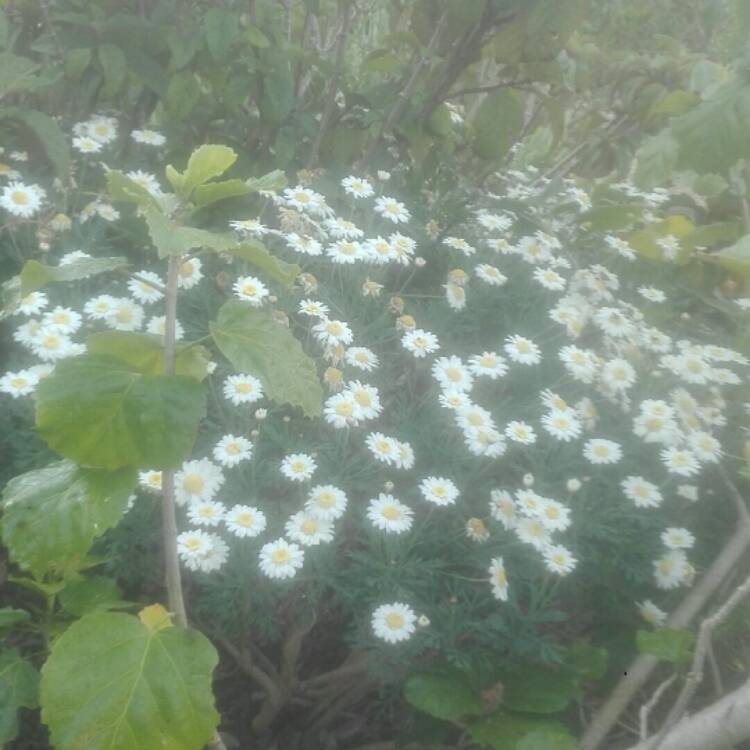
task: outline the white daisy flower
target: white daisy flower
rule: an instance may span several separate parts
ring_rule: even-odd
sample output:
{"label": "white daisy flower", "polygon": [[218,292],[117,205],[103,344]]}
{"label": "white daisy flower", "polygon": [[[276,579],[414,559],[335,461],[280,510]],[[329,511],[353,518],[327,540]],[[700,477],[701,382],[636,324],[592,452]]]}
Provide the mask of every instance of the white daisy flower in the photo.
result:
{"label": "white daisy flower", "polygon": [[331,485],[318,485],[310,490],[305,506],[306,509],[315,516],[324,520],[333,521],[341,517],[345,512],[347,505],[347,499],[345,493],[340,489]]}
{"label": "white daisy flower", "polygon": [[397,440],[378,432],[369,433],[365,441],[367,446],[375,458],[389,465],[395,463],[399,454],[399,444]]}
{"label": "white daisy flower", "polygon": [[271,231],[257,219],[247,219],[245,220],[235,220],[229,221],[229,226],[244,237],[252,237],[259,238]]}
{"label": "white daisy flower", "polygon": [[267,287],[258,279],[252,276],[248,276],[238,278],[233,285],[233,289],[237,297],[242,300],[250,302],[253,307],[258,307],[262,305],[263,301],[269,294]]}
{"label": "white daisy flower", "polygon": [[508,281],[507,277],[503,274],[494,266],[487,264],[478,264],[475,268],[475,273],[480,279],[493,286],[502,286]]}
{"label": "white daisy flower", "polygon": [[326,254],[335,264],[353,264],[364,257],[364,251],[360,243],[352,240],[343,239],[326,248]]}
{"label": "white daisy flower", "polygon": [[682,550],[671,550],[661,558],[653,562],[656,585],[662,589],[672,589],[689,582],[693,574],[693,569]]}
{"label": "white daisy flower", "polygon": [[604,363],[601,372],[601,380],[610,389],[617,392],[626,390],[634,384],[636,380],[636,374],[634,369],[630,363],[626,360],[621,358],[615,358]]}
{"label": "white daisy flower", "polygon": [[316,515],[306,511],[300,511],[292,516],[285,524],[285,532],[293,541],[305,546],[314,546],[332,541],[334,536],[332,522],[323,519]]}
{"label": "white daisy flower", "polygon": [[223,520],[225,513],[225,507],[219,502],[207,500],[207,501],[194,502],[189,505],[187,514],[190,522],[196,525],[213,527],[218,525]]}
{"label": "white daisy flower", "polygon": [[92,319],[105,320],[108,316],[114,312],[118,300],[110,295],[106,294],[101,294],[87,301],[84,306],[83,310],[86,315]]}
{"label": "white daisy flower", "polygon": [[567,442],[579,436],[582,430],[582,426],[580,421],[574,411],[570,409],[563,410],[553,410],[543,416],[541,420],[544,429],[557,439]]}
{"label": "white daisy flower", "polygon": [[693,547],[695,542],[695,538],[687,529],[679,527],[669,527],[662,532],[661,539],[665,546],[669,549],[689,549]]}
{"label": "white daisy flower", "polygon": [[449,357],[440,357],[435,360],[431,370],[433,375],[443,390],[447,390],[470,391],[473,385],[473,378],[471,373],[458,356],[451,356]]}
{"label": "white daisy flower", "polygon": [[180,505],[196,503],[213,500],[224,481],[224,475],[221,468],[206,459],[186,461],[174,477],[175,491],[175,501]]}
{"label": "white daisy flower", "polygon": [[284,579],[294,577],[298,569],[302,568],[304,561],[304,552],[297,544],[289,543],[283,538],[263,545],[260,551],[260,569],[266,576],[276,579]]}
{"label": "white daisy flower", "polygon": [[179,269],[178,276],[178,288],[186,290],[190,289],[198,284],[203,275],[201,270],[202,266],[200,259],[196,258],[192,258],[182,262]]}
{"label": "white daisy flower", "polygon": [[411,217],[409,212],[404,205],[404,204],[392,198],[383,196],[376,199],[374,207],[375,212],[394,223],[405,223],[409,221]]}
{"label": "white daisy flower", "polygon": [[390,533],[399,534],[406,532],[411,528],[413,520],[413,510],[389,494],[380,493],[377,498],[370,500],[367,512],[367,517],[377,529]]}
{"label": "white daisy flower", "polygon": [[700,473],[700,465],[697,457],[692,451],[675,447],[668,447],[661,450],[661,459],[670,473],[688,477]]}
{"label": "white daisy flower", "polygon": [[150,470],[143,472],[139,472],[139,484],[142,488],[159,493],[162,491],[162,472],[155,470]]}
{"label": "white daisy flower", "polygon": [[34,291],[21,298],[17,308],[13,314],[35,315],[45,309],[49,303],[47,295],[44,292]]}
{"label": "white daisy flower", "polygon": [[541,362],[541,353],[539,347],[532,341],[520,335],[511,335],[506,338],[504,346],[504,350],[513,361],[527,365],[534,365]]}
{"label": "white daisy flower", "polygon": [[228,530],[236,536],[242,538],[247,538],[256,537],[264,531],[267,525],[267,520],[265,514],[256,507],[244,505],[235,505],[225,513],[224,520]]}
{"label": "white daisy flower", "polygon": [[386,604],[379,607],[372,613],[372,629],[375,636],[389,643],[395,643],[407,640],[412,636],[416,629],[417,615],[408,605],[397,602],[390,604]]}
{"label": "white daisy flower", "polygon": [[102,144],[98,141],[88,136],[77,136],[72,139],[72,144],[75,149],[81,153],[86,154],[99,152],[102,148]]}
{"label": "white daisy flower", "polygon": [[551,531],[565,531],[570,525],[570,509],[557,501],[547,498],[542,498],[537,515],[545,526]]}
{"label": "white daisy flower", "polygon": [[519,540],[534,547],[542,552],[550,544],[551,540],[550,532],[541,520],[535,517],[526,517],[519,520],[514,530]]}
{"label": "white daisy flower", "polygon": [[280,469],[283,475],[287,478],[293,481],[302,482],[311,478],[318,466],[310,455],[302,453],[295,453],[287,456],[281,462]]}
{"label": "white daisy flower", "polygon": [[360,420],[375,419],[382,411],[382,407],[379,396],[378,389],[374,387],[355,380],[347,383],[346,387],[346,391],[352,398],[355,404],[354,415],[355,419]]}
{"label": "white daisy flower", "polygon": [[657,486],[650,482],[639,476],[628,476],[621,484],[624,492],[628,499],[632,500],[637,507],[646,508],[658,507],[664,501],[661,493]]}
{"label": "white daisy flower", "polygon": [[517,442],[527,445],[532,444],[536,442],[536,435],[532,427],[527,423],[519,421],[510,421],[505,429],[505,434],[508,439]]}
{"label": "white daisy flower", "polygon": [[140,271],[137,275],[132,277],[128,282],[127,287],[130,292],[137,301],[146,304],[153,303],[163,298],[164,281],[155,273],[148,271]]}
{"label": "white daisy flower", "polygon": [[358,407],[351,393],[346,391],[332,395],[326,400],[323,411],[325,420],[335,428],[340,429],[356,425],[359,423],[355,413]]}
{"label": "white daisy flower", "polygon": [[38,375],[29,369],[15,372],[8,372],[0,378],[0,392],[6,393],[15,398],[33,393],[39,381]]}
{"label": "white daisy flower", "polygon": [[694,431],[688,437],[688,442],[692,451],[699,460],[702,461],[714,463],[719,461],[722,452],[720,443],[712,434],[702,431]]}
{"label": "white daisy flower", "polygon": [[127,172],[127,177],[135,183],[142,187],[150,194],[157,199],[162,196],[163,192],[156,177],[149,173],[139,170]]}
{"label": "white daisy flower", "polygon": [[557,291],[562,291],[566,288],[567,280],[563,277],[552,268],[545,268],[537,267],[533,273],[533,278],[548,290]]}
{"label": "white daisy flower", "polygon": [[664,625],[667,619],[667,613],[662,610],[650,600],[645,600],[645,601],[637,604],[640,614],[644,621],[658,628]]}
{"label": "white daisy flower", "polygon": [[111,310],[104,319],[105,324],[114,329],[120,331],[136,331],[141,329],[143,325],[144,311],[143,307],[128,299],[124,298],[114,300]]}
{"label": "white daisy flower", "polygon": [[512,496],[508,491],[495,489],[491,491],[491,499],[489,505],[491,517],[503,524],[506,530],[514,528],[517,519],[516,512],[516,505]]}
{"label": "white daisy flower", "polygon": [[666,294],[661,290],[654,287],[646,286],[642,286],[638,288],[638,293],[647,300],[656,303],[661,303],[666,301]]}
{"label": "white daisy flower", "polygon": [[251,458],[253,446],[249,440],[241,436],[235,436],[228,434],[221,438],[213,450],[214,459],[223,466],[231,467]]}
{"label": "white daisy flower", "polygon": [[133,140],[139,143],[156,146],[163,145],[166,141],[165,136],[153,130],[147,129],[140,130],[134,130],[130,133]]}
{"label": "white daisy flower", "polygon": [[423,358],[427,355],[439,349],[439,343],[437,337],[433,334],[424,330],[416,328],[405,333],[401,340],[402,346],[418,358]]}
{"label": "white daisy flower", "polygon": [[472,356],[469,360],[469,369],[475,376],[486,376],[493,380],[503,376],[507,373],[508,369],[507,364],[504,358],[494,352],[485,351],[481,354]]}
{"label": "white daisy flower", "polygon": [[302,314],[323,319],[326,319],[330,311],[329,307],[323,303],[315,300],[305,299],[299,303],[299,312]]}
{"label": "white daisy flower", "polygon": [[378,367],[379,363],[378,358],[372,351],[364,347],[351,347],[346,350],[344,357],[346,363],[359,369],[369,372]]}
{"label": "white daisy flower", "polygon": [[0,206],[13,215],[23,218],[30,218],[40,210],[42,203],[46,196],[46,191],[37,185],[28,185],[14,180],[4,187],[0,196]]}
{"label": "white daisy flower", "polygon": [[263,390],[261,382],[256,378],[248,374],[240,374],[227,377],[224,383],[223,390],[225,397],[235,405],[246,403],[254,403],[263,397]]}
{"label": "white daisy flower", "polygon": [[419,489],[425,500],[439,506],[445,506],[454,504],[459,495],[459,491],[455,484],[449,479],[433,476],[429,476],[420,482]]}
{"label": "white daisy flower", "polygon": [[317,340],[321,343],[328,346],[347,345],[351,343],[353,339],[353,335],[348,324],[343,321],[324,319],[312,327],[312,331]]}
{"label": "white daisy flower", "polygon": [[83,316],[71,309],[58,306],[43,315],[41,322],[44,329],[56,332],[65,335],[69,335],[75,333],[81,326]]}
{"label": "white daisy flower", "polygon": [[503,561],[502,557],[492,558],[488,572],[490,577],[490,580],[493,596],[500,601],[508,601],[508,583],[506,570]]}
{"label": "white daisy flower", "polygon": [[575,568],[577,561],[573,556],[568,549],[560,545],[549,545],[543,551],[543,559],[548,570],[559,575],[567,575]]}
{"label": "white daisy flower", "polygon": [[341,184],[345,192],[355,198],[364,198],[372,196],[375,192],[370,182],[365,179],[353,176],[349,176],[342,179]]}
{"label": "white daisy flower", "polygon": [[587,441],[584,445],[583,454],[586,459],[593,464],[613,464],[618,462],[622,457],[622,450],[619,444],[610,440],[594,438]]}

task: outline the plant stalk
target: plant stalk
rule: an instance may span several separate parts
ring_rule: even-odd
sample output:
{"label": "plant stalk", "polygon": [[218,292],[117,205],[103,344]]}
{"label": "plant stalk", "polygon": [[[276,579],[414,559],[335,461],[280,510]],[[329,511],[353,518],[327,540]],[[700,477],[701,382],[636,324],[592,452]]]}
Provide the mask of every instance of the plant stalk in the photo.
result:
{"label": "plant stalk", "polygon": [[[182,588],[177,546],[177,532],[175,506],[174,469],[162,472],[162,527],[165,564],[165,578],[169,608],[178,626],[187,627],[187,619]],[[175,337],[177,294],[177,286],[180,264],[180,256],[169,256],[167,279],[165,294],[165,320],[163,370],[167,377],[175,374]]]}

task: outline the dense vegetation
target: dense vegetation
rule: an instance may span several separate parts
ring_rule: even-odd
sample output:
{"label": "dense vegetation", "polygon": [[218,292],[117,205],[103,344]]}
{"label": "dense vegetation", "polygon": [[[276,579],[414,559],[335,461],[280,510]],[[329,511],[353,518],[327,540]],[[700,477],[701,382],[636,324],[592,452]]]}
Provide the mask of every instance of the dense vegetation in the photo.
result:
{"label": "dense vegetation", "polygon": [[[5,3],[0,18],[0,179],[2,542],[0,633],[0,745],[12,748],[215,748],[492,748],[502,750],[688,747],[723,747],[717,719],[683,717],[719,700],[748,701],[746,607],[750,521],[747,506],[750,229],[749,2],[530,0],[302,0],[198,3],[185,0],[20,0]],[[738,745],[749,737],[727,720],[722,727]]]}

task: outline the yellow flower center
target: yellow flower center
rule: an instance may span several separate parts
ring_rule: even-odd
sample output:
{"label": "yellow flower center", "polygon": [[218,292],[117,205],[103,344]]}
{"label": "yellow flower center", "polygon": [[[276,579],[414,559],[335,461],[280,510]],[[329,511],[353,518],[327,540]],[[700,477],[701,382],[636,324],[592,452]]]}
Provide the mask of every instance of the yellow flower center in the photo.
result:
{"label": "yellow flower center", "polygon": [[316,533],[318,529],[318,525],[315,520],[311,519],[307,519],[301,524],[300,529],[303,534],[311,536]]}
{"label": "yellow flower center", "polygon": [[186,492],[190,494],[199,494],[203,489],[205,485],[204,479],[199,474],[188,474],[183,480],[183,487]]}
{"label": "yellow flower center", "polygon": [[385,616],[385,622],[388,627],[392,630],[397,630],[403,628],[405,624],[405,618],[400,613],[392,612]]}
{"label": "yellow flower center", "polygon": [[290,554],[288,550],[284,548],[279,548],[273,552],[271,557],[274,564],[281,565],[289,561],[290,557]]}
{"label": "yellow flower center", "polygon": [[245,528],[251,528],[254,522],[254,518],[252,514],[248,512],[245,512],[238,514],[235,520],[236,524]]}
{"label": "yellow flower center", "polygon": [[401,513],[397,507],[393,505],[388,505],[383,507],[381,512],[384,518],[388,520],[393,521],[400,519]]}
{"label": "yellow flower center", "polygon": [[29,203],[29,196],[25,192],[18,190],[11,192],[11,201],[18,205],[25,205]]}

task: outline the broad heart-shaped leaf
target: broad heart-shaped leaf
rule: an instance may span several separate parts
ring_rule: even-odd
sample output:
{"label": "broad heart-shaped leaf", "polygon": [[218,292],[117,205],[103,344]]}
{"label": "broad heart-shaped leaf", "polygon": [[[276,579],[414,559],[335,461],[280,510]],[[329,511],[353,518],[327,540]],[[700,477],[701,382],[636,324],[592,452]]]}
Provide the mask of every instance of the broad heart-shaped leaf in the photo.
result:
{"label": "broad heart-shaped leaf", "polygon": [[0,98],[4,97],[6,94],[25,89],[33,83],[34,79],[34,73],[40,68],[39,64],[27,58],[19,56],[7,51],[0,53]]}
{"label": "broad heart-shaped leaf", "polygon": [[521,130],[523,123],[523,103],[518,94],[510,89],[502,89],[486,96],[479,108],[474,119],[474,128],[475,136],[473,147],[476,154],[482,158],[494,160],[502,158],[515,142]]}
{"label": "broad heart-shaped leaf", "polygon": [[690,630],[664,628],[656,631],[638,630],[636,640],[637,648],[640,653],[650,654],[662,660],[677,663],[683,663],[689,661],[695,639],[693,634]]}
{"label": "broad heart-shaped leaf", "polygon": [[197,186],[202,185],[208,181],[223,174],[238,159],[235,151],[227,146],[206,144],[200,147],[193,152],[189,158],[187,167],[183,175],[184,180],[182,190],[188,196]]}
{"label": "broad heart-shaped leaf", "polygon": [[78,617],[96,612],[130,607],[131,603],[123,600],[115,580],[104,576],[91,576],[72,581],[66,585],[59,595],[60,604],[66,612]]}
{"label": "broad heart-shaped leaf", "polygon": [[136,182],[119,170],[110,170],[107,174],[107,187],[112,200],[130,202],[135,204],[142,208],[150,207],[154,207],[158,209],[158,203],[153,195],[142,185]]}
{"label": "broad heart-shaped leaf", "polygon": [[196,187],[194,193],[194,201],[197,208],[201,208],[224,199],[234,197],[245,195],[252,192],[252,188],[245,182],[239,179],[233,179],[220,182],[210,183]]}
{"label": "broad heart-shaped leaf", "polygon": [[482,714],[485,708],[479,693],[471,687],[464,673],[456,670],[447,673],[426,673],[411,675],[404,685],[404,696],[407,702],[427,714],[436,718],[450,721],[473,715],[478,716]]}
{"label": "broad heart-shaped leaf", "polygon": [[[489,717],[477,721],[469,725],[469,733],[472,739],[484,747],[492,748],[496,750],[516,750],[523,747],[520,743],[532,734],[532,741],[534,735],[541,733],[564,738],[567,732],[564,726],[556,722],[500,712]],[[544,750],[569,750],[570,745],[560,744],[551,744]],[[531,744],[527,746],[527,750],[535,749],[540,750],[543,746]]]}
{"label": "broad heart-shaped leaf", "polygon": [[536,665],[531,665],[500,677],[504,686],[503,705],[510,710],[531,713],[549,714],[564,710],[572,699],[578,692],[577,680],[571,674]]}
{"label": "broad heart-shaped leaf", "polygon": [[36,390],[36,425],[41,436],[53,450],[85,466],[109,469],[130,466],[141,468],[169,469],[177,467],[190,452],[200,420],[205,416],[205,394],[203,386],[192,378],[184,376],[144,375],[135,367],[116,357],[103,354],[87,354],[61,361]]}
{"label": "broad heart-shaped leaf", "polygon": [[2,538],[12,559],[23,568],[28,569],[39,580],[48,572],[63,576],[78,569],[84,561],[93,540],[118,523],[127,508],[128,499],[136,484],[136,472],[129,468],[112,472],[80,468],[70,461],[61,461],[16,477],[7,484],[2,497],[3,516],[2,523]]}
{"label": "broad heart-shaped leaf", "polygon": [[321,415],[323,393],[313,360],[304,353],[300,343],[287,328],[275,321],[268,311],[251,307],[249,303],[231,299],[220,308],[216,321],[210,324],[210,331],[216,345],[238,371],[255,375],[260,379],[268,396],[278,402],[301,407],[305,415],[312,417]]}
{"label": "broad heart-shaped leaf", "polygon": [[[88,353],[111,355],[120,359],[132,366],[145,375],[160,375],[164,374],[163,363],[163,346],[161,338],[154,335],[119,331],[110,331],[93,334],[87,338],[86,345]],[[202,345],[177,344],[175,367],[175,375],[185,375],[200,381],[204,379],[207,373],[209,361],[208,351]]]}
{"label": "broad heart-shaped leaf", "polygon": [[38,705],[39,679],[39,673],[20,654],[16,649],[0,651],[0,747],[16,737],[18,731],[17,718],[17,712],[20,707],[33,708]]}
{"label": "broad heart-shaped leaf", "polygon": [[42,670],[41,691],[42,720],[49,728],[53,747],[60,750],[200,750],[212,736],[219,717],[214,707],[210,678],[218,659],[215,649],[205,637],[197,631],[175,627],[151,629],[135,616],[121,613],[98,613],[85,616],[68,628],[56,642]]}
{"label": "broad heart-shaped leaf", "polygon": [[291,264],[281,260],[270,254],[261,242],[254,240],[243,240],[245,241],[226,252],[231,255],[249,262],[277,281],[287,285],[291,285],[302,269],[296,264]]}
{"label": "broad heart-shaped leaf", "polygon": [[22,297],[45,286],[51,282],[62,282],[79,280],[103,273],[125,268],[129,265],[124,257],[107,257],[105,258],[82,258],[62,266],[49,266],[34,260],[30,260],[25,263],[20,274],[20,293]]}
{"label": "broad heart-shaped leaf", "polygon": [[230,233],[216,233],[200,229],[178,225],[158,210],[153,208],[147,208],[144,213],[152,241],[156,248],[160,258],[188,253],[191,249],[199,247],[209,248],[216,251],[228,251],[238,243],[237,237]]}
{"label": "broad heart-shaped leaf", "polygon": [[675,214],[668,216],[663,220],[654,224],[643,230],[636,231],[625,237],[628,243],[642,256],[652,260],[665,261],[664,252],[656,241],[670,234],[680,241],[680,247],[674,260],[668,262],[680,265],[688,262],[691,252],[691,247],[682,240],[692,234],[695,228],[693,224],[684,216]]}
{"label": "broad heart-shaped leaf", "polygon": [[[62,131],[57,122],[48,115],[40,111],[23,108],[10,107],[0,110],[0,119],[10,119],[19,122],[22,126],[21,132],[26,135],[31,133],[60,177],[66,177],[68,173],[70,154],[67,137]],[[0,70],[2,70],[2,62],[0,62]]]}

